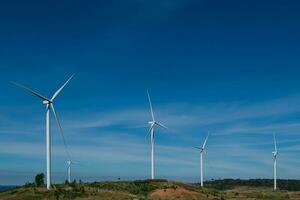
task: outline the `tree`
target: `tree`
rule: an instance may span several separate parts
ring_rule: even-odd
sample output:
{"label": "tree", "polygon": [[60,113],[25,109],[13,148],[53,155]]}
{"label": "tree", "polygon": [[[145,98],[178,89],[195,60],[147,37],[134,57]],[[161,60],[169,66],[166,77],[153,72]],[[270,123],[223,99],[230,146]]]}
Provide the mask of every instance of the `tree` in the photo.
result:
{"label": "tree", "polygon": [[35,183],[36,187],[40,187],[44,185],[44,173],[39,173],[41,174],[37,174],[35,177]]}

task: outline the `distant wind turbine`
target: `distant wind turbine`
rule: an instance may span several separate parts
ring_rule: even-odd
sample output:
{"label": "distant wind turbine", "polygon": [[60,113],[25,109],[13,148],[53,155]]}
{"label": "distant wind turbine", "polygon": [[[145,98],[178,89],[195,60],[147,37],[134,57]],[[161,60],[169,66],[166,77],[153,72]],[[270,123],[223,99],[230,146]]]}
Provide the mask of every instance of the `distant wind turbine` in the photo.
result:
{"label": "distant wind turbine", "polygon": [[147,135],[151,134],[150,135],[151,145],[151,179],[154,179],[155,177],[155,166],[154,149],[154,127],[157,126],[161,127],[165,129],[169,129],[166,126],[159,122],[155,120],[154,114],[150,97],[148,90],[147,93],[149,102],[151,117],[152,120],[148,122],[150,124],[150,128]]}
{"label": "distant wind turbine", "polygon": [[54,93],[51,99],[47,98],[31,89],[20,84],[15,82],[11,82],[16,86],[21,88],[35,96],[41,99],[44,105],[45,103],[46,107],[46,174],[47,182],[46,184],[48,191],[51,187],[51,141],[50,122],[50,108],[52,111],[59,129],[61,134],[62,134],[62,128],[58,119],[58,117],[55,109],[53,104],[55,99],[61,92],[72,78],[73,78],[74,74]]}
{"label": "distant wind turbine", "polygon": [[206,137],[204,142],[202,146],[203,147],[195,147],[195,148],[200,150],[200,177],[201,175],[200,179],[201,187],[203,187],[203,154],[206,149],[205,149],[209,135],[209,132],[207,136],[208,137]]}
{"label": "distant wind turbine", "polygon": [[67,164],[67,168],[68,182],[71,183],[71,174],[72,176],[71,169],[72,165],[77,164],[79,163],[75,162],[74,162],[70,159],[68,159]]}
{"label": "distant wind turbine", "polygon": [[273,170],[274,186],[274,190],[277,190],[277,159],[278,153],[276,139],[275,134],[273,135],[274,141],[274,151],[272,152],[273,156]]}
{"label": "distant wind turbine", "polygon": [[72,162],[73,161],[69,160],[67,162],[67,169],[68,179],[68,183],[71,183],[71,168]]}

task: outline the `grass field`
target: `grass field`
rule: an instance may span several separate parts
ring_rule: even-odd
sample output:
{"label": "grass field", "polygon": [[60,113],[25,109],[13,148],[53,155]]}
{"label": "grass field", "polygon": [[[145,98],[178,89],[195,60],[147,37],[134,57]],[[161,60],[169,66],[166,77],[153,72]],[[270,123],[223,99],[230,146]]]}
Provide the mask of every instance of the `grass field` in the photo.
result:
{"label": "grass field", "polygon": [[289,191],[279,190],[275,192],[271,188],[255,187],[237,187],[225,190],[220,190],[209,188],[202,188],[198,186],[200,185],[162,180],[146,180],[142,181],[131,181],[109,182],[82,183],[70,184],[60,184],[54,185],[52,190],[48,191],[44,188],[37,188],[33,186],[23,186],[15,189],[0,193],[0,200],[66,200],[70,199],[83,200],[218,200],[222,195],[227,200],[285,200],[289,199],[300,200],[300,191]]}

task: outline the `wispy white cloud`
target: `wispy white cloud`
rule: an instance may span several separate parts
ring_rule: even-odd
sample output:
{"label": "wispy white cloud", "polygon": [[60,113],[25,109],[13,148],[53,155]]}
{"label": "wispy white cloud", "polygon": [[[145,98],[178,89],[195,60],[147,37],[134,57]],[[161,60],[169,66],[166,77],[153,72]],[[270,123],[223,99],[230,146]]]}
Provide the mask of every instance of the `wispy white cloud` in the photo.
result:
{"label": "wispy white cloud", "polygon": [[[194,151],[191,147],[200,143],[202,138],[206,133],[202,130],[212,130],[212,136],[209,141],[207,158],[207,172],[213,176],[227,177],[232,174],[247,176],[258,176],[268,173],[271,163],[272,139],[268,140],[255,139],[256,135],[271,137],[273,132],[278,132],[279,138],[278,142],[281,150],[285,156],[282,160],[281,168],[290,172],[285,175],[296,176],[297,167],[295,165],[300,164],[297,160],[293,159],[294,153],[300,149],[294,142],[300,139],[289,137],[300,131],[300,125],[296,117],[300,111],[298,104],[300,97],[296,96],[282,98],[263,102],[241,102],[211,103],[203,105],[184,103],[175,103],[163,105],[155,105],[155,111],[156,117],[170,127],[174,133],[166,135],[160,133],[157,145],[157,162],[159,166],[161,175],[169,176],[182,175],[192,176],[198,173],[198,152]],[[93,166],[109,166],[121,164],[127,166],[147,167],[149,163],[149,141],[145,137],[150,116],[148,108],[135,107],[107,112],[96,111],[90,112],[64,113],[61,119],[73,158],[88,163],[93,163]],[[33,123],[26,123],[21,126],[27,129],[19,128],[19,122],[9,121],[9,126],[1,127],[0,155],[13,155],[26,158],[44,158],[44,145],[43,134],[37,134],[41,140],[25,140],[13,138],[10,135],[26,135],[30,132],[35,133],[43,131],[43,123]],[[53,157],[59,160],[64,160],[65,154],[62,144],[58,142],[58,136],[54,136],[53,148]],[[234,137],[230,139],[231,135],[237,134],[238,138]],[[242,140],[246,136],[252,140]],[[119,174],[126,173],[127,168]],[[4,125],[6,119],[2,117]],[[271,150],[266,150],[265,146]],[[91,172],[96,171],[91,168]]]}
{"label": "wispy white cloud", "polygon": [[[160,121],[162,121],[173,129],[183,129],[191,127],[209,127],[215,130],[220,134],[233,133],[235,132],[268,131],[287,129],[296,129],[297,131],[299,125],[297,121],[285,122],[270,121],[273,119],[283,118],[289,115],[300,113],[300,105],[297,104],[300,102],[300,97],[296,96],[282,98],[258,103],[240,102],[218,103],[212,103],[204,105],[199,105],[184,103],[176,103],[158,106],[155,107],[155,113]],[[75,119],[64,120],[64,124],[65,128],[90,128],[116,126],[127,128],[134,127],[146,127],[150,116],[147,108],[139,108],[130,108],[109,112],[90,113],[85,116],[75,116]],[[250,120],[261,120],[266,119],[266,124],[256,124]]]}
{"label": "wispy white cloud", "polygon": [[77,116],[77,119],[64,120],[64,127],[67,128],[93,128],[100,127],[117,126],[115,125],[122,126],[129,126],[145,124],[147,121],[147,116],[148,112],[144,109],[130,108],[131,109],[126,109],[117,111],[97,113],[90,113],[86,116]]}

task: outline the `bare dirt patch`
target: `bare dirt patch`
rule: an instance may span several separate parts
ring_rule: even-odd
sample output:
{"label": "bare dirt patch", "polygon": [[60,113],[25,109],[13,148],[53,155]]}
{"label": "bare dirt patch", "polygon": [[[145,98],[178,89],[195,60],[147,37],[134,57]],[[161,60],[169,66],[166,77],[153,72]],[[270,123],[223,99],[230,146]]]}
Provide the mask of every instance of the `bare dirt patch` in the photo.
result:
{"label": "bare dirt patch", "polygon": [[197,200],[199,196],[199,193],[182,188],[178,188],[174,189],[168,188],[170,189],[163,189],[157,190],[151,193],[150,196],[152,199],[169,200],[178,199],[176,200],[184,199]]}

